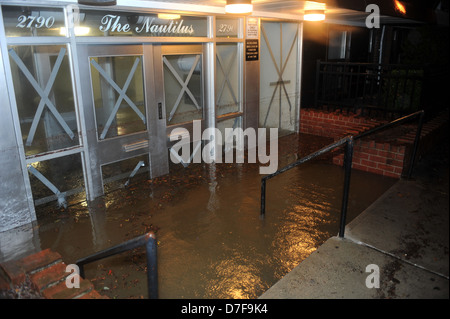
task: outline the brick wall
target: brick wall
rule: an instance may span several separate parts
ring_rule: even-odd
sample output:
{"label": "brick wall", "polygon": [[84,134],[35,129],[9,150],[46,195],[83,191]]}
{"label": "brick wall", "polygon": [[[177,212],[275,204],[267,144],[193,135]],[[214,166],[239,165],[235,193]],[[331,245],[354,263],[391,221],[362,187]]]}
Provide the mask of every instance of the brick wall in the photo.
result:
{"label": "brick wall", "polygon": [[[388,132],[388,142],[379,137],[365,138],[355,141],[352,168],[395,178],[401,178],[406,172],[409,167],[410,156],[416,133],[417,123],[403,125],[395,132]],[[307,110],[301,110],[300,127],[302,133],[331,137],[336,140],[349,135],[355,136],[374,127],[381,125],[387,122],[358,116],[357,114],[342,114],[335,112],[330,112],[306,109]],[[423,125],[417,157],[429,151],[441,136],[448,133],[448,126],[449,112],[448,109],[428,121]],[[333,163],[339,165],[343,165],[343,153],[340,149],[333,158]]]}
{"label": "brick wall", "polygon": [[302,133],[330,137],[334,138],[336,140],[349,135],[356,135],[359,133],[384,123],[378,120],[362,117],[352,113],[346,114],[340,114],[336,112],[329,112],[306,109],[302,109],[300,113],[300,129]]}
{"label": "brick wall", "polygon": [[[404,170],[406,146],[404,145],[392,145],[389,143],[378,143],[374,141],[369,141],[357,140],[355,143],[352,164],[354,169],[360,170],[385,176],[396,178],[400,178]],[[343,165],[343,153],[333,157],[333,163],[339,165]]]}
{"label": "brick wall", "polygon": [[100,295],[94,288],[93,284],[88,280],[80,277],[80,284],[79,288],[68,288],[66,284],[66,279],[70,274],[66,269],[66,265],[62,260],[61,255],[49,249],[45,249],[37,253],[30,255],[18,260],[13,260],[0,263],[0,299],[4,298],[13,299],[108,299],[108,297]]}

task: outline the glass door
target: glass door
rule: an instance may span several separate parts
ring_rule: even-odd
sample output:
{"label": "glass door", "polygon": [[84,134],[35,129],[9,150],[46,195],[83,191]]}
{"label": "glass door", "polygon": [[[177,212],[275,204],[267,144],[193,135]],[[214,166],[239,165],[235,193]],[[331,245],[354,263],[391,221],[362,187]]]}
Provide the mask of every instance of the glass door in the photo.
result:
{"label": "glass door", "polygon": [[165,45],[161,47],[161,54],[163,75],[164,93],[166,120],[166,125],[173,128],[174,126],[187,125],[195,120],[204,120],[204,114],[203,63],[203,56],[202,45]]}
{"label": "glass door", "polygon": [[20,127],[23,141],[23,145],[34,203],[36,206],[55,201],[61,206],[66,206],[69,200],[76,201],[80,199],[85,190],[82,162],[82,146],[79,134],[79,125],[77,111],[77,107],[74,96],[71,70],[67,45],[12,45],[8,48]]}
{"label": "glass door", "polygon": [[[155,59],[155,68],[157,63],[159,71],[157,85],[162,95],[164,107],[163,115],[167,131],[169,152],[172,162],[179,163],[187,166],[197,158],[200,153],[201,139],[202,138],[193,133],[194,120],[201,125],[202,131],[206,126],[207,115],[208,110],[205,106],[205,97],[206,99],[204,72],[204,58],[205,60],[204,47],[202,44],[170,44],[159,46],[154,50],[158,52],[159,59]],[[184,132],[183,137],[189,137],[190,151],[187,157],[180,154],[178,149],[176,150],[172,147],[176,142],[179,147],[180,132]],[[176,133],[176,137],[172,135]]]}
{"label": "glass door", "polygon": [[298,45],[298,24],[285,22],[262,22],[261,27],[261,66],[260,79],[260,110],[259,123],[260,127],[271,128],[279,128],[279,134],[284,135],[297,131],[298,114],[299,80]]}
{"label": "glass door", "polygon": [[84,45],[79,48],[79,58],[81,79],[86,122],[86,133],[89,157],[88,162],[93,198],[103,194],[105,185],[115,183],[129,184],[131,179],[140,173],[147,172],[152,177],[167,173],[167,158],[161,155],[161,149],[165,148],[164,127],[161,123],[161,104],[156,101],[154,87],[154,74],[152,46],[136,45]]}

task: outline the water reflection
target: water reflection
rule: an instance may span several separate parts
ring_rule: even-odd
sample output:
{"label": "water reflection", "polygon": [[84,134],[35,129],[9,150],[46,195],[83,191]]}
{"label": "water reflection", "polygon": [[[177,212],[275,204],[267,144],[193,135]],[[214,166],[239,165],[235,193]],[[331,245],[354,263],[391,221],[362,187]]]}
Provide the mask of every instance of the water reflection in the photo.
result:
{"label": "water reflection", "polygon": [[219,261],[212,262],[209,266],[210,271],[205,278],[207,280],[206,293],[205,298],[236,299],[246,299],[258,297],[255,293],[264,291],[268,288],[268,284],[264,280],[261,267],[256,263],[260,260],[250,260],[250,255],[246,255],[241,251],[234,250],[228,252],[219,259]]}
{"label": "water reflection", "polygon": [[[38,226],[33,232],[40,249],[50,248],[60,253],[66,263],[71,263],[94,252],[131,239],[151,230],[156,232],[158,241],[159,289],[161,298],[256,298],[308,256],[328,238],[337,234],[342,191],[343,172],[340,167],[323,163],[315,163],[298,169],[294,169],[272,179],[267,185],[266,217],[264,221],[259,220],[260,184],[259,166],[247,164],[199,164],[171,169],[170,175],[148,181],[142,181],[110,193],[88,205],[82,202],[62,210],[49,207],[38,212]],[[99,262],[86,268],[86,275],[100,292],[113,298],[146,297],[145,253],[138,250]],[[351,183],[348,222],[381,195],[395,181],[384,177],[353,171]],[[364,191],[365,187],[371,192]]]}
{"label": "water reflection", "polygon": [[210,195],[207,207],[209,211],[214,212],[220,208],[220,202],[219,198],[216,193],[216,189],[218,185],[216,173],[216,165],[217,164],[213,163],[209,165],[208,164],[208,169],[209,183],[208,181]]}

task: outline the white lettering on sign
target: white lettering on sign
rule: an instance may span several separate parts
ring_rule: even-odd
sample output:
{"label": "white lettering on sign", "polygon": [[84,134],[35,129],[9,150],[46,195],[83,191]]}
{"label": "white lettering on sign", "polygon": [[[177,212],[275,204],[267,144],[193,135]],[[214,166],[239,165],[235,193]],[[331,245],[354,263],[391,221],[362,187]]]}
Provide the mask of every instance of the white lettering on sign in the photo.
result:
{"label": "white lettering on sign", "polygon": [[[192,25],[188,26],[183,25],[185,20],[176,21],[170,20],[169,24],[161,24],[163,25],[154,24],[155,18],[145,17],[142,24],[134,28],[135,32],[140,33],[158,33],[171,34],[169,33],[178,34],[194,34],[194,29]],[[100,31],[105,32],[111,31],[112,32],[129,32],[131,28],[130,24],[127,23],[121,24],[120,21],[121,16],[108,14],[104,16],[101,20],[101,24],[102,24],[99,28]]]}
{"label": "white lettering on sign", "polygon": [[55,22],[55,18],[52,16],[50,16],[46,18],[42,16],[31,16],[20,15],[18,18],[18,23],[15,27],[24,28],[33,28],[31,27],[40,28],[51,28]]}
{"label": "white lettering on sign", "polygon": [[101,20],[102,26],[99,27],[100,31],[105,32],[111,31],[112,32],[126,32],[130,31],[130,27],[128,23],[123,25],[123,26],[119,23],[120,17],[121,16],[113,15],[105,15]]}
{"label": "white lettering on sign", "polygon": [[234,31],[233,30],[233,25],[225,24],[220,24],[218,28],[218,32],[221,33],[225,33]]}

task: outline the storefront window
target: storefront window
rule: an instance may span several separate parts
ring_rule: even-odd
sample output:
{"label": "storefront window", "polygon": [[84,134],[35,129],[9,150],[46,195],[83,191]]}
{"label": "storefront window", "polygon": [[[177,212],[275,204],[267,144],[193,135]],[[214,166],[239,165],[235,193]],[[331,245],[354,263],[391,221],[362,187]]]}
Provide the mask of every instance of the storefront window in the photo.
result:
{"label": "storefront window", "polygon": [[9,46],[10,61],[16,99],[22,135],[27,156],[79,145],[77,122],[69,61],[66,46],[41,45],[33,46]]}
{"label": "storefront window", "polygon": [[142,60],[142,56],[109,56],[105,57],[91,57],[90,61],[92,85],[98,136],[100,140],[107,138],[129,134],[146,130],[146,116]]}
{"label": "storefront window", "polygon": [[166,112],[167,125],[179,124],[195,120],[199,120],[203,118],[203,90],[202,67],[202,54],[186,54],[182,55],[163,55],[164,71],[164,84]]}
{"label": "storefront window", "polygon": [[216,114],[218,116],[241,111],[241,77],[240,77],[239,44],[235,43],[222,43],[216,45],[216,55],[217,61],[216,66],[216,103],[217,107]]}
{"label": "storefront window", "polygon": [[71,203],[83,200],[86,197],[85,190],[81,157],[80,153],[44,161],[33,163],[28,166],[28,170],[32,192],[34,197],[35,205],[39,205],[56,200],[60,206],[65,206]]}
{"label": "storefront window", "polygon": [[3,15],[6,37],[42,36],[65,36],[64,30],[65,22],[63,10],[60,8],[47,8],[35,7],[13,6],[2,6]]}
{"label": "storefront window", "polygon": [[238,38],[240,33],[239,31],[241,18],[223,18],[217,17],[216,20],[216,37],[221,38]]}
{"label": "storefront window", "polygon": [[135,36],[158,37],[207,37],[207,17],[180,16],[163,16],[156,14],[144,14],[136,12],[132,12],[89,10],[80,10],[79,12],[75,12],[74,17],[75,34],[79,36]]}
{"label": "storefront window", "polygon": [[296,124],[297,108],[299,66],[298,61],[298,24],[287,22],[263,22],[261,25],[261,37],[260,62],[261,66],[260,73],[260,106],[259,123],[260,127],[269,128],[278,128],[280,135],[289,134],[295,131]]}

